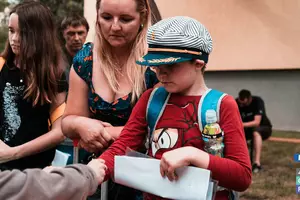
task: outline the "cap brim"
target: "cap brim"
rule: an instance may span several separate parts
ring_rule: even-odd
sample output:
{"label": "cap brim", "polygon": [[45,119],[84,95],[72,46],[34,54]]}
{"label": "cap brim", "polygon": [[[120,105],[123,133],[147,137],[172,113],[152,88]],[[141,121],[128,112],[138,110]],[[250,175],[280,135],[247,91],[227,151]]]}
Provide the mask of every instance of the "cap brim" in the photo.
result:
{"label": "cap brim", "polygon": [[137,61],[136,62],[137,64],[145,66],[152,66],[167,65],[188,61],[193,59],[194,58],[171,55],[154,53],[149,53],[147,54]]}

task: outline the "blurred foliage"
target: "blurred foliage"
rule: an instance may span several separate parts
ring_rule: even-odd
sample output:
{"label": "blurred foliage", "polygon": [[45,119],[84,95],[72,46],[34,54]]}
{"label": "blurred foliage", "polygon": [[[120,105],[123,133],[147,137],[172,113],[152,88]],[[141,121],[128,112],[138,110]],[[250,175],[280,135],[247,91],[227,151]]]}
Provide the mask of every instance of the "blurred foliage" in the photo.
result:
{"label": "blurred foliage", "polygon": [[[3,23],[1,20],[0,33],[0,51],[1,53],[4,48],[5,44],[8,34],[8,29],[6,23],[5,25],[5,20]],[[4,10],[8,5],[9,7],[9,4],[7,0],[0,0],[0,12],[3,12],[4,15]]]}
{"label": "blurred foliage", "polygon": [[6,40],[7,40],[8,34],[8,27],[6,26],[2,26],[4,27],[0,27],[0,51],[1,53],[4,49]]}
{"label": "blurred foliage", "polygon": [[41,2],[48,6],[51,10],[56,18],[57,21],[59,21],[69,13],[73,13],[73,12],[83,15],[84,1],[82,0],[40,0],[40,2]]}
{"label": "blurred foliage", "polygon": [[[70,13],[78,13],[82,15],[83,15],[84,1],[85,0],[38,0],[50,8],[51,12],[52,11],[55,18],[55,22],[57,25],[57,27],[59,27],[61,20]],[[6,25],[2,25],[2,27],[0,27],[0,52],[4,49],[6,38],[7,40],[8,31]],[[5,0],[0,0],[0,11],[3,11],[5,7],[6,7],[10,4]],[[16,3],[20,2],[29,1],[27,0],[21,0],[17,1],[13,1]],[[62,37],[59,33],[59,37],[62,41]]]}
{"label": "blurred foliage", "polygon": [[7,7],[9,4],[7,0],[0,0],[0,11],[2,11],[6,8],[4,7]]}
{"label": "blurred foliage", "polygon": [[[58,22],[65,16],[69,13],[73,13],[74,12],[83,15],[84,1],[85,0],[39,0],[39,1],[48,6],[53,13],[56,18],[57,22]],[[27,1],[29,0],[21,0],[18,2],[22,2]]]}

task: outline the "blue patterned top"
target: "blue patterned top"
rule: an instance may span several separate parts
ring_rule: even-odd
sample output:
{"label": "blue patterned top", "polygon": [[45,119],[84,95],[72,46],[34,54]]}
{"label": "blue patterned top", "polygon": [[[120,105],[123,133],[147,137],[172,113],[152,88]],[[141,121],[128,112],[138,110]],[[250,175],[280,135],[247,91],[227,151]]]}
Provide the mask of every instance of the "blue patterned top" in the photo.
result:
{"label": "blue patterned top", "polygon": [[[124,126],[127,121],[128,120],[132,110],[131,97],[131,93],[114,101],[114,102],[110,103],[101,98],[95,91],[92,81],[93,54],[92,56],[93,44],[91,43],[86,43],[83,47],[76,55],[73,60],[73,67],[75,71],[87,84],[89,88],[88,96],[88,100],[89,108],[92,114],[93,118],[108,122],[115,126]],[[148,68],[145,73],[146,89],[152,88],[158,81],[154,72]]]}

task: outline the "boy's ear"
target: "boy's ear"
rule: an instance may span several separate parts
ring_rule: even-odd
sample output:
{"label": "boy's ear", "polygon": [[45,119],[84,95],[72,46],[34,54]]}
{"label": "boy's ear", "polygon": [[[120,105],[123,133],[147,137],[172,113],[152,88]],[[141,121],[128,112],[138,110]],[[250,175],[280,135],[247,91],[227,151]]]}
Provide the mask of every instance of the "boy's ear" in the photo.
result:
{"label": "boy's ear", "polygon": [[199,59],[195,59],[194,62],[195,66],[196,64],[196,69],[202,70],[201,69],[205,66],[205,62],[204,61]]}

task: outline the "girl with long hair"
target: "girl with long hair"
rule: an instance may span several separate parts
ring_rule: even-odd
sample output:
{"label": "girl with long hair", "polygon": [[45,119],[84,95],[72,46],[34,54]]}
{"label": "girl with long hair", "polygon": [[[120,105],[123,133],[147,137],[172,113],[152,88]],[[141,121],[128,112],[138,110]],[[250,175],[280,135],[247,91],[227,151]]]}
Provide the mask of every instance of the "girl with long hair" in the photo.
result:
{"label": "girl with long hair", "polygon": [[[55,146],[65,139],[61,129],[61,119],[58,117],[51,121],[51,117],[55,110],[64,104],[67,86],[64,74],[64,68],[65,64],[62,57],[62,53],[56,33],[52,14],[50,10],[39,2],[32,1],[28,1],[17,5],[10,11],[8,40],[5,49],[1,55],[1,59],[4,61],[1,67],[0,78],[0,104],[1,108],[0,115],[0,168],[5,169],[13,169],[42,168],[50,165],[55,153]],[[50,118],[51,130],[49,130],[49,120]]]}

